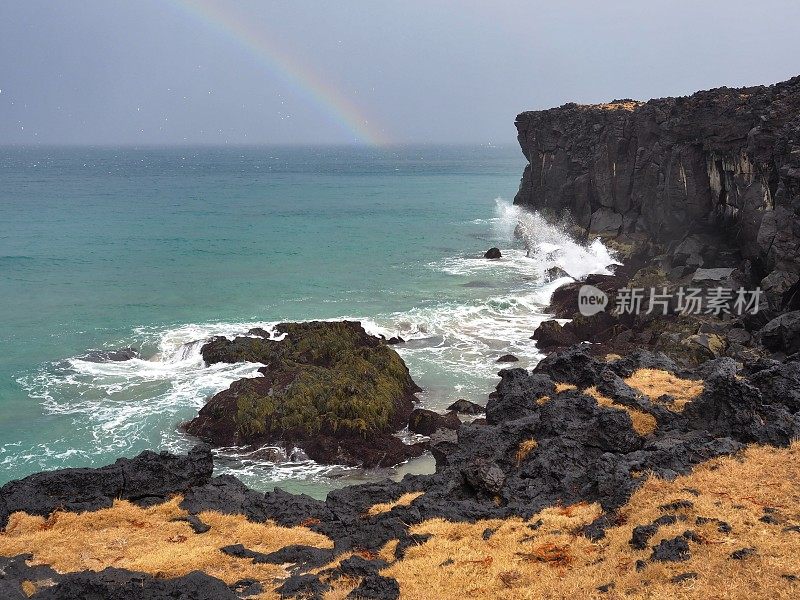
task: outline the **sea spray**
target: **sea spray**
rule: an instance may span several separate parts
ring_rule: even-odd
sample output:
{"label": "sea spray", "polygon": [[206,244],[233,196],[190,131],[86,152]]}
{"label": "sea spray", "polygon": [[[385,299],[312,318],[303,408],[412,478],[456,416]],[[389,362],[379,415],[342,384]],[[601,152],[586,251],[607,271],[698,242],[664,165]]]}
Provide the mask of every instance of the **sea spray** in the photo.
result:
{"label": "sea spray", "polygon": [[571,225],[567,218],[555,223],[535,211],[531,211],[498,198],[495,202],[498,217],[494,223],[494,228],[498,236],[510,245],[516,240],[520,241],[525,249],[525,253],[540,274],[552,267],[560,267],[575,278],[580,278],[592,273],[608,273],[607,267],[618,262],[598,237],[589,244],[580,243],[569,232]]}

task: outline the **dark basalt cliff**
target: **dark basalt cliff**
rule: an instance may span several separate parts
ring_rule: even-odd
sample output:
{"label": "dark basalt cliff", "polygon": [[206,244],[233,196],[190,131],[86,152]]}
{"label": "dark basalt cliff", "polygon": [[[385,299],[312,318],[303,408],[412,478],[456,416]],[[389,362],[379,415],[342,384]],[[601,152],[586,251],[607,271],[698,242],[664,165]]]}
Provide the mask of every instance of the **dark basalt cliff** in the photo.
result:
{"label": "dark basalt cliff", "polygon": [[722,88],[700,92],[688,97],[656,99],[643,103],[627,100],[592,106],[569,104],[554,109],[521,113],[516,120],[519,142],[528,162],[514,203],[558,215],[567,209],[576,223],[589,232],[628,241],[645,240],[659,244],[658,251],[669,251],[690,234],[722,233],[752,265],[754,282],[760,282],[774,308],[797,281],[800,270],[800,133],[800,76],[779,84],[736,89]]}

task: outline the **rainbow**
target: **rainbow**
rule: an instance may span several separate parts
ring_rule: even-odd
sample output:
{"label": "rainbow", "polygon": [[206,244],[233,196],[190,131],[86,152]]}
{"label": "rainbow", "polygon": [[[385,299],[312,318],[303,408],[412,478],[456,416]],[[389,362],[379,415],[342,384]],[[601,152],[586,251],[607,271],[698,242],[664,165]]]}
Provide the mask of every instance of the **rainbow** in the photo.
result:
{"label": "rainbow", "polygon": [[357,142],[375,145],[384,145],[389,143],[385,130],[370,120],[355,103],[325,81],[315,72],[284,52],[270,37],[268,32],[231,11],[224,9],[210,0],[173,0],[173,4],[182,12],[200,20],[212,28],[223,33],[251,54],[270,71],[285,81],[304,99],[322,110]]}

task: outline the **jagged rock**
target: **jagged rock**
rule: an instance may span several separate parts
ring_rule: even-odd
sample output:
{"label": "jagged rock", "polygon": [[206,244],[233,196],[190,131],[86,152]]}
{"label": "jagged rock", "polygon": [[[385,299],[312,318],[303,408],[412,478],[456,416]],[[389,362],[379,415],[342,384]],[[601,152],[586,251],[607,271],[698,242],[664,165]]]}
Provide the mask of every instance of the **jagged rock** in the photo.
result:
{"label": "jagged rock", "polygon": [[525,369],[516,368],[514,369],[504,369],[499,372],[501,379],[496,391],[490,397],[486,407],[486,419],[491,424],[516,419],[536,412],[537,407],[533,400],[555,394],[555,386],[552,380],[545,374],[531,375]]}
{"label": "jagged rock", "polygon": [[206,483],[210,480],[213,468],[213,462],[210,448],[204,444],[194,448],[186,455],[174,455],[166,452],[158,453],[146,451],[131,459],[120,458],[112,465],[95,469],[87,468],[67,469],[38,473],[19,480],[9,482],[0,488],[0,528],[5,527],[9,514],[20,510],[33,515],[47,516],[57,508],[69,511],[95,510],[110,507],[115,499],[124,499],[147,505],[165,500],[174,495]]}
{"label": "jagged rock", "polygon": [[501,252],[499,248],[493,247],[486,251],[485,255],[484,253],[484,258],[491,259],[498,259],[502,256]]}
{"label": "jagged rock", "polygon": [[457,413],[471,415],[485,413],[485,408],[477,404],[464,399],[459,399],[446,408],[449,411],[453,411]]}
{"label": "jagged rock", "polygon": [[762,344],[768,349],[774,352],[783,352],[787,354],[792,354],[800,351],[800,311],[793,311],[779,316],[769,322],[761,329],[760,334]]}
{"label": "jagged rock", "polygon": [[550,354],[533,369],[533,374],[545,372],[556,382],[573,384],[581,388],[590,387],[597,381],[601,367],[600,363],[589,354],[586,348],[579,346],[573,346],[563,351]]}
{"label": "jagged rock", "polygon": [[575,280],[575,278],[573,277],[562,268],[558,266],[554,266],[549,268],[545,271],[545,280],[548,282],[554,281],[561,278],[569,278]]}
{"label": "jagged rock", "polygon": [[486,461],[482,459],[477,459],[461,470],[468,484],[476,490],[492,495],[499,493],[505,482],[505,475],[502,469],[495,463]]}
{"label": "jagged rock", "polygon": [[429,435],[440,429],[457,429],[462,425],[456,413],[451,411],[444,415],[425,409],[414,409],[411,414],[408,425],[410,431],[424,435]]}
{"label": "jagged rock", "polygon": [[557,320],[548,320],[541,323],[534,332],[531,338],[537,341],[538,347],[545,349],[568,346],[577,343],[578,339],[571,331],[567,330]]}
{"label": "jagged rock", "polygon": [[783,404],[793,413],[800,411],[800,362],[791,362],[789,363],[777,363],[773,366],[758,371],[751,376],[750,381],[761,391],[764,402],[774,404]]}
{"label": "jagged rock", "polygon": [[643,350],[638,350],[610,363],[609,368],[621,377],[626,378],[631,377],[634,372],[640,369],[654,369],[663,370],[672,373],[676,373],[679,369],[675,362],[664,354],[660,352],[651,352]]}

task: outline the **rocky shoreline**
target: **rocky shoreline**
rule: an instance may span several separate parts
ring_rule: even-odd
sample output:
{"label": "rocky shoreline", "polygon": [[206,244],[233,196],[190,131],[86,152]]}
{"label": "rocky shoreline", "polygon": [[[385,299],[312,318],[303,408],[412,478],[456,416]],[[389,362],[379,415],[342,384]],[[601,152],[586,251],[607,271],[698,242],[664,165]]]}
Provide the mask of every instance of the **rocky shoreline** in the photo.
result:
{"label": "rocky shoreline", "polygon": [[[216,339],[202,348],[206,362],[250,360],[264,363],[263,377],[237,382],[211,400],[186,430],[217,445],[234,443],[302,445],[313,459],[392,465],[423,449],[389,441],[406,423],[429,435],[436,473],[333,490],[324,501],[280,491],[258,493],[231,476],[213,476],[211,447],[201,444],[184,457],[147,452],[100,469],[69,469],[33,475],[0,487],[0,571],[0,589],[7,598],[168,598],[421,597],[408,570],[428,567],[452,583],[452,597],[469,597],[472,583],[457,579],[466,573],[498,597],[520,597],[537,585],[551,597],[566,597],[570,588],[590,597],[636,597],[651,592],[683,594],[683,585],[714,585],[719,575],[742,586],[722,596],[796,595],[800,571],[795,547],[800,539],[800,501],[796,494],[796,441],[800,436],[800,262],[800,78],[770,87],[712,90],[687,98],[562,108],[519,115],[517,122],[522,149],[530,161],[515,202],[559,220],[567,209],[578,236],[600,236],[620,253],[623,264],[611,275],[596,275],[560,287],[552,297],[552,319],[531,334],[550,354],[533,369],[503,368],[482,416],[469,423],[412,408],[416,386],[395,351],[354,324],[282,324],[283,342],[260,330],[232,340]],[[285,569],[271,580],[119,568],[110,561],[72,572],[41,563],[33,549],[12,555],[10,549],[29,549],[42,530],[58,530],[58,515],[120,509],[120,501],[131,503],[129,523],[148,523],[138,511],[168,510],[187,532],[167,538],[175,549],[218,534],[220,515],[235,516],[247,524],[291,530],[299,541],[318,535],[325,543],[286,542],[268,549],[235,537],[213,550],[220,561]],[[733,292],[715,313],[681,311],[679,290],[685,287]],[[661,312],[613,312],[622,290],[644,289],[645,306],[657,289],[668,298]],[[587,316],[578,304],[582,287],[588,285],[606,294],[609,308]],[[755,311],[735,312],[736,290],[764,289]],[[752,563],[773,544],[789,553],[785,563]],[[292,390],[296,381],[307,391],[334,383],[323,402]],[[767,483],[774,505],[746,487]],[[475,413],[481,408],[458,402],[452,409]],[[717,554],[725,560],[706,572],[693,561],[717,565]],[[298,421],[280,408],[289,405],[304,418]],[[729,473],[726,492],[714,472]],[[613,566],[597,572],[605,556]],[[28,516],[42,519],[26,530]],[[573,583],[570,573],[588,573]]]}

